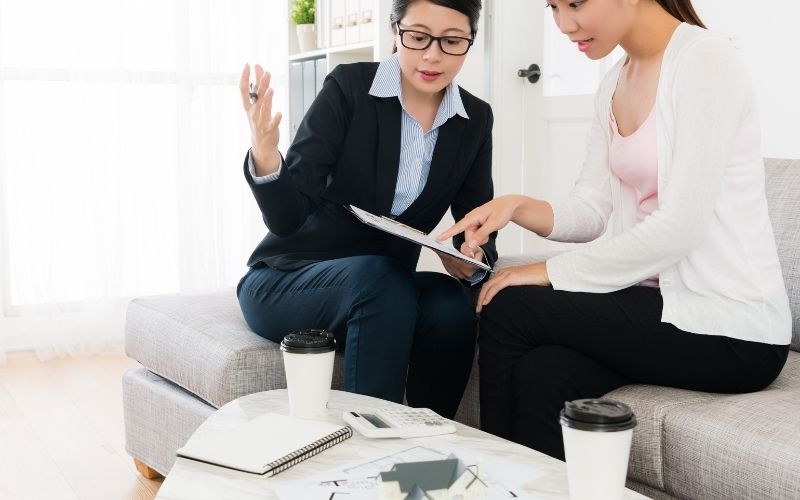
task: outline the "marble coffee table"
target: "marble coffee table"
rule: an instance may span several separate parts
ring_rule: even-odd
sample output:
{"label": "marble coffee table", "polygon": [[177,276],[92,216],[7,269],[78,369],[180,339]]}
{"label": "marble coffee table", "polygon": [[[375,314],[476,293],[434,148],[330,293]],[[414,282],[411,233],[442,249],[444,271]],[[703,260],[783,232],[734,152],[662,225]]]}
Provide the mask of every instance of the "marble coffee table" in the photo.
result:
{"label": "marble coffee table", "polygon": [[[163,500],[274,499],[278,497],[272,486],[275,480],[297,480],[306,478],[351,462],[373,458],[377,453],[386,454],[429,442],[430,438],[373,440],[354,433],[353,437],[271,478],[231,470],[179,457],[162,485],[156,498]],[[474,450],[485,456],[495,457],[540,471],[538,477],[523,483],[521,489],[533,498],[568,499],[566,465],[562,462],[527,448],[456,422],[457,432],[446,437],[459,447]],[[265,413],[289,414],[287,391],[282,389],[248,395],[226,404],[208,418],[195,432],[190,439],[222,429],[238,426]],[[370,397],[332,390],[327,420],[342,424],[341,412],[345,410],[363,410],[394,405],[390,402]],[[627,489],[624,499],[637,499],[648,498]]]}

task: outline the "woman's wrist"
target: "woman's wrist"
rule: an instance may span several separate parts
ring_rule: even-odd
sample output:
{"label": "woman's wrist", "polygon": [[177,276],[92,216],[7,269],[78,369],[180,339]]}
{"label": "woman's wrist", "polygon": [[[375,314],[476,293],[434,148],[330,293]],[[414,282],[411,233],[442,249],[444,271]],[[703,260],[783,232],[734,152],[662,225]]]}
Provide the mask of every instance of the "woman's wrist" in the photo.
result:
{"label": "woman's wrist", "polygon": [[524,217],[525,207],[525,202],[528,198],[522,195],[515,194],[511,195],[506,195],[511,199],[512,205],[512,209],[511,214],[510,221],[519,224],[520,217]]}
{"label": "woman's wrist", "polygon": [[540,267],[543,278],[543,282],[542,285],[545,286],[551,285],[552,283],[550,279],[549,272],[547,268],[547,261],[544,261],[540,263]]}
{"label": "woman's wrist", "polygon": [[257,152],[255,146],[252,149],[252,154],[255,171],[257,176],[260,177],[266,176],[275,173],[279,169],[281,162],[281,157],[279,151],[276,149],[265,155]]}
{"label": "woman's wrist", "polygon": [[513,195],[518,198],[515,205],[511,220],[522,227],[531,231],[544,238],[552,232],[554,221],[553,213],[551,205],[547,201],[532,198],[522,195]]}

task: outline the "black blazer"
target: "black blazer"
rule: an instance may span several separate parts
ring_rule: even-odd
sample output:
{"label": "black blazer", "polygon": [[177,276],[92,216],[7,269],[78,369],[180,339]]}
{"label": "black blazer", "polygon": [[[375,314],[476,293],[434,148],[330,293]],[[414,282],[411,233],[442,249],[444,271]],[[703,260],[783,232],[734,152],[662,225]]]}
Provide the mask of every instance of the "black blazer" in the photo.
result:
{"label": "black blazer", "polygon": [[[414,271],[421,251],[418,245],[369,227],[356,219],[343,205],[352,204],[375,214],[390,215],[399,169],[401,130],[401,107],[397,97],[381,98],[368,95],[379,63],[338,65],[327,77],[321,91],[309,109],[288,152],[277,180],[262,184],[254,183],[249,173],[247,158],[244,163],[244,172],[269,231],[250,257],[248,267],[265,265],[284,270],[293,270],[314,262],[359,255],[384,255],[396,258]],[[429,233],[437,225],[449,206],[456,221],[460,220],[468,211],[494,198],[491,168],[493,114],[487,103],[460,89],[461,97],[469,119],[456,115],[440,127],[427,182],[421,194],[396,220]],[[483,247],[489,263],[493,264],[497,257],[493,238]],[[463,241],[463,234],[453,239],[457,249]]]}

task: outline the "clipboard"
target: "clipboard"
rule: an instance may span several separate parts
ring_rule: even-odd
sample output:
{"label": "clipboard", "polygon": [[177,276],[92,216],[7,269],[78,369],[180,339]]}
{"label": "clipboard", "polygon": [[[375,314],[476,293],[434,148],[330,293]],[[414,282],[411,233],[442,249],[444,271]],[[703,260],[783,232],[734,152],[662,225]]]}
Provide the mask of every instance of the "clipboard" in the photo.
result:
{"label": "clipboard", "polygon": [[388,217],[376,215],[361,209],[352,205],[345,205],[345,208],[351,212],[363,223],[385,232],[429,248],[435,251],[447,254],[484,270],[492,272],[492,268],[484,262],[474,259],[463,254],[451,246],[445,244],[438,241],[433,237],[419,230],[396,221]]}

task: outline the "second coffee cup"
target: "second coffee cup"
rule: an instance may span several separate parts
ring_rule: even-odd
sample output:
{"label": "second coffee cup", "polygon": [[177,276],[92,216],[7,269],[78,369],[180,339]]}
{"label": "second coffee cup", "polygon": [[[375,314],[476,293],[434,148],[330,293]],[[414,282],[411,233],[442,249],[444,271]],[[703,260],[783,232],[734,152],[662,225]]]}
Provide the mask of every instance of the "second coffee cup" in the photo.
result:
{"label": "second coffee cup", "polygon": [[286,335],[281,343],[291,415],[299,417],[315,417],[323,415],[326,411],[330,393],[335,352],[335,339],[332,333],[324,330],[312,329],[305,329],[295,331]]}
{"label": "second coffee cup", "polygon": [[633,429],[636,425],[635,415],[627,405],[615,401],[603,399],[582,399],[566,403],[560,415],[567,468],[570,500],[620,500],[624,493]]}

